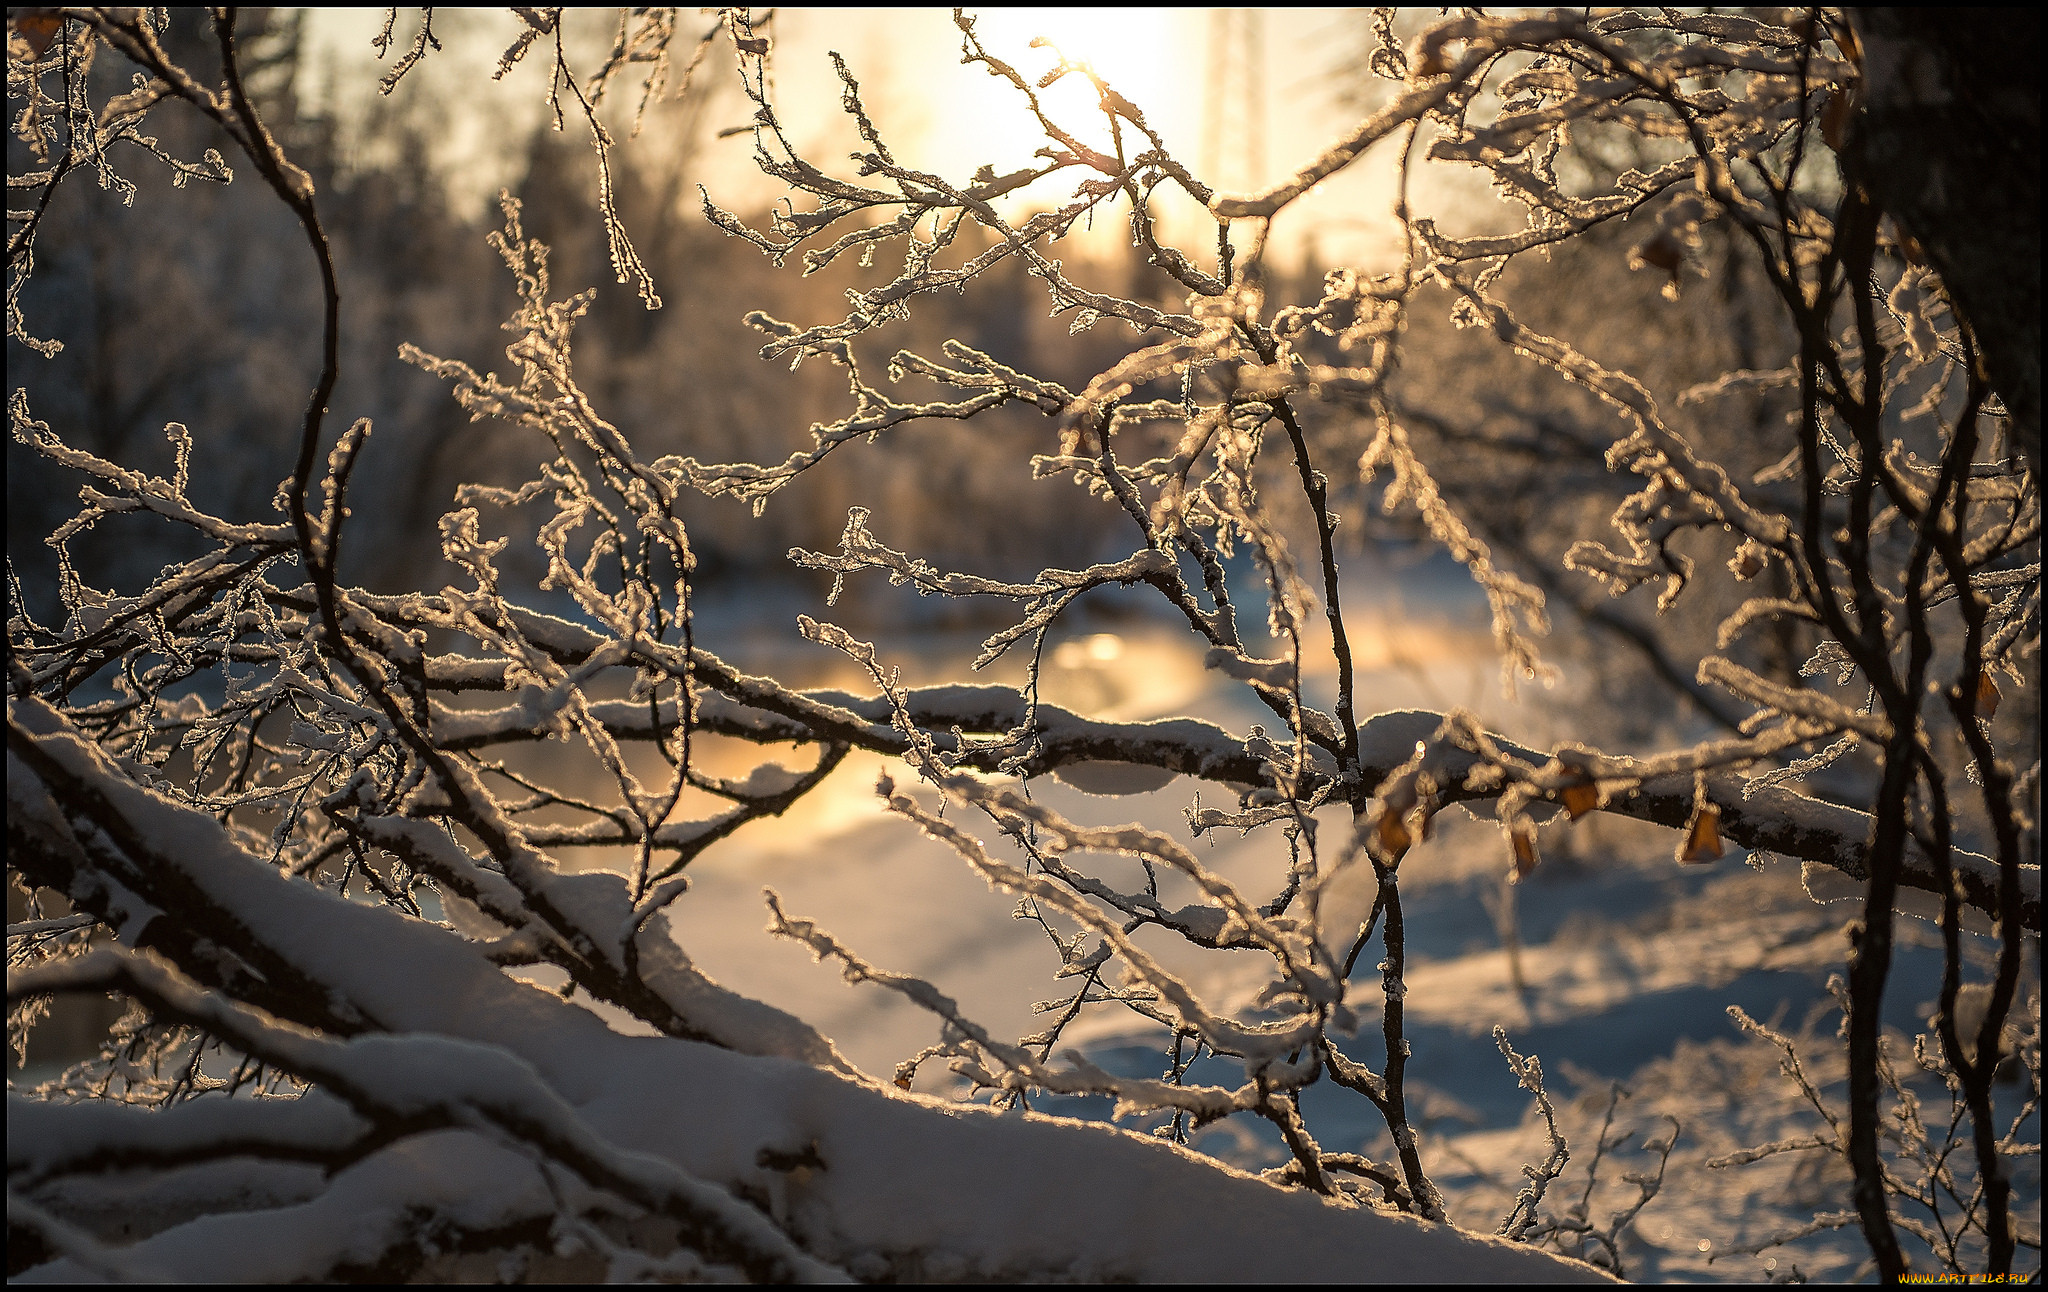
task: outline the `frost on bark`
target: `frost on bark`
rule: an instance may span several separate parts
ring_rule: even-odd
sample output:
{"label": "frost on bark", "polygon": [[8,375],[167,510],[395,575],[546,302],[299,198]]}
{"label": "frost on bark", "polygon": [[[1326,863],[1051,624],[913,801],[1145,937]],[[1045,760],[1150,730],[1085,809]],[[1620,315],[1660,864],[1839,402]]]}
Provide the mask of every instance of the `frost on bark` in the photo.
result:
{"label": "frost on bark", "polygon": [[[1499,867],[1527,876],[1558,832],[1596,812],[1662,827],[1675,865],[1710,864],[1739,848],[1802,860],[1810,892],[1858,904],[1842,1002],[1849,1102],[1841,1113],[1786,1059],[1826,1130],[1752,1151],[1838,1153],[1856,1188],[1827,1224],[1859,1227],[1886,1278],[1918,1262],[2010,1275],[2033,1249],[2011,1163],[2039,1150],[1999,1114],[1994,1081],[2014,1057],[2038,1096],[2038,1002],[2020,998],[2040,922],[2038,721],[2010,698],[2038,688],[2040,502],[2011,354],[2025,351],[1959,229],[2016,237],[2006,211],[1835,180],[1844,105],[1866,103],[1865,148],[1890,147],[1876,23],[1860,52],[1841,13],[1619,11],[1432,18],[1403,43],[1390,10],[1373,21],[1381,107],[1263,193],[1214,192],[1095,68],[1063,59],[1036,76],[955,13],[962,54],[1046,140],[1023,169],[942,175],[897,152],[835,54],[852,164],[803,156],[775,95],[768,15],[631,10],[596,72],[571,66],[559,10],[515,9],[499,72],[539,59],[561,121],[588,132],[609,268],[651,311],[662,301],[620,217],[604,94],[643,71],[642,106],[715,53],[745,93],[755,162],[789,197],[750,221],[702,196],[706,219],[781,267],[861,266],[843,308],[808,323],[749,313],[764,358],[843,373],[844,404],[779,461],[646,453],[577,374],[593,290],[561,290],[511,196],[488,240],[516,294],[502,366],[403,348],[470,416],[524,445],[515,483],[465,483],[422,544],[441,560],[434,586],[379,592],[343,577],[374,428],[334,404],[344,312],[319,195],[249,93],[235,11],[36,9],[10,13],[11,181],[8,335],[47,353],[17,301],[78,174],[112,187],[137,156],[189,180],[233,177],[218,151],[190,163],[140,131],[149,113],[191,113],[291,220],[321,343],[272,512],[221,515],[194,482],[234,448],[172,422],[162,472],[90,451],[21,384],[7,398],[15,444],[76,478],[80,508],[37,551],[8,554],[8,870],[26,914],[8,927],[10,1039],[24,1045],[56,996],[117,994],[128,1006],[97,1059],[8,1098],[10,1272],[140,1279],[1334,1279],[1600,1280],[1622,1271],[1624,1229],[1657,1193],[1675,1126],[1632,1207],[1606,1225],[1548,1209],[1570,1151],[1551,1119],[1551,1153],[1493,1236],[1453,1228],[1413,1091],[1405,860],[1443,845],[1439,815],[1456,804],[1492,820]],[[793,549],[790,562],[846,582],[872,578],[1001,608],[974,664],[1023,658],[1022,685],[904,685],[885,648],[811,614],[794,631],[859,670],[854,690],[807,689],[737,668],[700,619],[693,525],[708,498],[775,508],[786,487],[916,423],[974,420],[1002,407],[1039,420],[1017,487],[1062,489],[1115,521],[1116,549],[1002,579],[908,550],[887,511],[851,506],[834,550]],[[861,1073],[815,1028],[704,974],[669,922],[700,856],[817,790],[858,749],[893,759],[880,800],[1041,928],[1059,961],[1041,1030],[1014,1038],[770,892],[769,931],[929,1012],[938,1039],[886,1074]],[[1701,635],[1633,628],[1671,696],[1710,696],[1724,729],[1636,748],[1517,741],[1460,710],[1362,712],[1340,565],[1343,521],[1427,535],[1484,596],[1506,684],[1547,678],[1548,588],[1645,604],[1639,622],[1698,613]],[[1040,665],[1085,596],[1112,588],[1148,596],[1261,722],[1107,721],[1044,700]],[[1476,167],[1522,225],[1467,237],[1403,201],[1394,269],[1335,267],[1288,300],[1268,258],[1275,220],[1324,179],[1379,154],[1399,168]],[[1614,362],[1512,272],[1551,254],[1580,254],[1673,307],[1586,327],[1662,327],[1716,274],[1753,309],[1745,360],[1673,388],[1669,368]],[[1578,445],[1607,500],[1534,476],[1553,551],[1494,537],[1513,452],[1501,411],[1403,381],[1403,353],[1427,310],[1561,401],[1544,438]],[[1120,338],[1111,362],[1063,382],[964,341],[877,348],[910,313],[1015,270],[1056,318]],[[1902,918],[1939,931],[1938,1018],[1913,1057],[1951,1101],[1924,1124],[1880,1023]],[[1175,827],[1077,822],[1041,790],[1045,776],[1101,792],[1201,786]],[[1117,219],[1170,290],[1149,297],[1063,261],[1057,242],[1093,219]],[[1162,1040],[1157,1076],[1111,1072],[1063,1042],[1084,1013],[1133,1018]],[[85,541],[132,525],[180,535],[174,558],[141,586],[112,586]],[[1193,1134],[1232,1117],[1272,1128],[1287,1161],[1256,1179],[1191,1152]],[[1302,1092],[1326,1082],[1386,1127],[1385,1161],[1327,1143]],[[1206,862],[1201,838],[1222,829],[1251,838],[1282,878],[1256,892]],[[1259,965],[1254,995],[1216,999],[1157,947]],[[1085,1127],[1031,1111],[1047,1095],[1103,1096],[1119,1125]],[[219,80],[169,52],[166,23],[204,21]],[[1176,245],[1154,204],[1176,188],[1207,212],[1199,236]],[[963,1110],[909,1090],[926,1067],[949,1070],[978,1106]],[[381,87],[432,71],[431,12]],[[27,604],[15,574],[31,558],[54,566],[54,612]],[[1501,1055],[1550,1120],[1541,1064],[1499,1035]],[[1041,93],[1065,77],[1089,86],[1084,121],[1064,120]],[[759,750],[744,776],[709,770],[707,736]],[[1369,875],[1370,910],[1332,916],[1333,888]],[[1572,1234],[1605,1270],[1539,1249]]]}

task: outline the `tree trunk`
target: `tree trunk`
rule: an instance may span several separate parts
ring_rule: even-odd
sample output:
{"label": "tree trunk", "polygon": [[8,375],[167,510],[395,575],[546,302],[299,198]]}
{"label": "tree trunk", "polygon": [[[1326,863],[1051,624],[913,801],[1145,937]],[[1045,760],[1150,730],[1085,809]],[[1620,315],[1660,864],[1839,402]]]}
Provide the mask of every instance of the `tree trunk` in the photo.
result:
{"label": "tree trunk", "polygon": [[2004,8],[1858,8],[1847,11],[1861,45],[1864,77],[1861,111],[1844,150],[1845,170],[1924,248],[1974,335],[1987,376],[2010,412],[2013,440],[2040,474],[2040,63],[2038,10]]}

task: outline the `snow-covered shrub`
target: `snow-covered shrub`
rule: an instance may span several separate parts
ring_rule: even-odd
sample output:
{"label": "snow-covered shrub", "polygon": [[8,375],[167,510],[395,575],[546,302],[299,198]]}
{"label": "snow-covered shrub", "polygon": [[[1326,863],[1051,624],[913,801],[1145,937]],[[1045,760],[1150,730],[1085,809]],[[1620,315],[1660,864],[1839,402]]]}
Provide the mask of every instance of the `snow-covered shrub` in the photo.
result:
{"label": "snow-covered shrub", "polygon": [[[578,383],[571,342],[593,294],[560,295],[512,199],[492,243],[518,290],[504,375],[407,347],[471,415],[540,447],[525,484],[464,487],[438,529],[446,586],[380,594],[336,578],[370,422],[330,429],[340,309],[318,197],[244,90],[233,10],[216,14],[217,85],[165,53],[165,10],[15,10],[8,84],[34,207],[10,222],[9,335],[46,350],[13,303],[73,171],[120,185],[118,144],[136,144],[197,179],[228,179],[228,160],[176,161],[139,131],[152,110],[210,119],[304,230],[325,344],[274,519],[210,514],[189,487],[206,435],[174,423],[168,479],[72,447],[16,386],[8,412],[16,441],[84,477],[81,512],[53,535],[64,622],[43,626],[9,588],[9,871],[26,911],[9,929],[9,1027],[22,1044],[54,993],[117,993],[130,1004],[97,1060],[9,1100],[9,1266],[55,1277],[863,1278],[1599,1277],[1532,1244],[1574,1233],[1616,1268],[1621,1225],[1542,1208],[1569,1152],[1561,1137],[1493,1239],[1449,1228],[1408,1094],[1403,863],[1452,804],[1493,816],[1502,867],[1538,867],[1537,815],[1608,813],[1668,828],[1680,865],[1746,849],[1800,859],[1817,898],[1844,884],[1862,904],[1843,998],[1848,1107],[1811,1146],[1845,1156],[1856,1185],[1838,1220],[1861,1225],[1886,1276],[1905,1269],[1900,1227],[1953,1267],[2013,1271],[2021,1244],[2009,1170],[2028,1123],[2003,1124],[1992,1084],[2018,1038],[2038,1092],[2038,1042],[2016,1027],[2027,940],[2039,933],[2034,727],[1998,710],[2039,661],[2039,435],[2021,375],[1988,368],[1941,266],[1960,229],[1886,223],[1843,140],[1877,70],[1841,16],[1639,14],[1445,18],[1404,51],[1381,20],[1384,105],[1292,178],[1257,195],[1214,193],[1091,66],[1028,77],[957,15],[963,54],[1019,100],[1048,140],[1028,169],[948,179],[895,156],[842,63],[843,106],[865,143],[846,179],[799,155],[771,92],[769,34],[747,10],[721,14],[689,60],[727,51],[751,100],[758,165],[792,194],[761,229],[705,200],[705,215],[779,264],[901,257],[836,320],[805,326],[754,313],[766,357],[844,368],[852,407],[780,463],[642,457]],[[1412,514],[1484,590],[1509,686],[1544,677],[1545,593],[1501,560],[1427,449],[1446,427],[1390,395],[1412,309],[1439,291],[1454,319],[1606,410],[1603,453],[1626,496],[1568,548],[1563,575],[1679,608],[1725,596],[1714,642],[1690,640],[1681,681],[1738,709],[1731,732],[1663,751],[1519,745],[1462,713],[1357,711],[1332,483],[1374,482],[1386,513]],[[864,669],[871,694],[807,691],[738,670],[697,635],[689,518],[701,495],[768,507],[791,480],[898,428],[1015,404],[1046,419],[1034,473],[1128,523],[1124,553],[1016,582],[951,571],[888,545],[889,516],[851,509],[837,552],[792,551],[798,565],[1011,605],[977,662],[1026,653],[1023,685],[905,687],[872,643],[807,616],[800,631]],[[807,1024],[709,980],[667,924],[704,850],[811,793],[857,748],[902,759],[887,805],[1003,890],[1060,945],[1062,986],[1041,1032],[1012,1041],[770,895],[771,928],[937,1014],[943,1039],[877,1082]],[[1532,325],[1502,287],[1509,264],[1638,216],[1630,264],[1660,274],[1681,309],[1709,230],[1744,247],[1781,329],[1761,364],[1667,393]],[[1194,720],[1104,722],[1041,700],[1040,655],[1080,598],[1107,587],[1147,588],[1270,717],[1244,734]],[[1521,230],[1461,238],[1403,204],[1408,256],[1396,273],[1332,269],[1310,300],[1278,305],[1266,256],[1274,217],[1375,148],[1398,149],[1401,167],[1475,165],[1528,214]],[[1121,358],[1066,386],[963,343],[875,355],[892,322],[1009,261],[1078,329],[1126,329]],[[602,95],[634,64],[656,94],[690,41],[675,10],[623,16],[610,60],[579,80],[558,41],[561,11],[522,9],[503,66],[552,48],[557,105],[587,119],[612,267],[654,309],[659,293],[617,215]],[[1188,831],[1253,831],[1288,862],[1278,891],[1248,893],[1159,829],[1079,824],[1031,793],[1043,775],[1106,790],[1205,781],[1232,806],[1190,808]],[[1948,1134],[1892,1132],[1910,1098],[1877,1026],[1900,912],[1936,920],[1946,947],[1937,1050],[1920,1056],[1955,1094]],[[1050,244],[1115,205],[1178,297],[1148,302],[1072,280]],[[1134,1079],[1057,1049],[1086,1009],[1133,1010],[1170,1036],[1165,1076]],[[100,588],[66,545],[91,528],[173,526],[183,555],[142,589]],[[1154,936],[1270,960],[1269,985],[1242,1009],[1207,1000],[1146,948]],[[1318,1081],[1344,1088],[1385,1121],[1391,1160],[1325,1149],[1297,1096]],[[1186,1151],[1191,1130],[1234,1116],[1276,1127],[1290,1161],[1256,1181]],[[1775,398],[1762,469],[1666,409]],[[705,735],[807,750],[808,763],[713,776],[695,745]],[[1150,1136],[1030,1115],[1040,1094],[1103,1094]],[[1213,245],[1174,247],[1151,214],[1160,189],[1179,188],[1214,216]],[[588,752],[604,795],[504,757],[536,741]],[[1789,623],[1808,653],[1785,677],[1740,662],[1742,638]],[[935,1058],[992,1098],[967,1115],[906,1090]],[[1061,76],[1092,83],[1100,121],[1058,121],[1038,93]],[[1574,169],[1571,140],[1620,136],[1641,165]],[[1812,787],[1853,753],[1877,768],[1838,803]],[[521,588],[505,535],[532,530],[545,574]],[[133,88],[95,101],[92,60],[132,64]],[[1369,874],[1370,906],[1339,923],[1324,898]],[[1995,938],[1991,969],[1968,981],[1974,920]],[[1540,1065],[1500,1046],[1549,1116]],[[1330,654],[1333,700],[1303,681],[1314,652]],[[1029,189],[1045,204],[1012,221],[995,202]],[[426,21],[386,89],[433,45]],[[558,993],[507,970],[554,971]]]}

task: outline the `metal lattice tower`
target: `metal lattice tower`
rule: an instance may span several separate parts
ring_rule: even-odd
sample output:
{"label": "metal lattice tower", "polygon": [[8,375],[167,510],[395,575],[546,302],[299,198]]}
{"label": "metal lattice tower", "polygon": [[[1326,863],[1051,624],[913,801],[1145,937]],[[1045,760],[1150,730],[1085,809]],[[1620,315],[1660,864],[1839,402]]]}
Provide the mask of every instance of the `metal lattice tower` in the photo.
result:
{"label": "metal lattice tower", "polygon": [[1209,14],[1200,178],[1225,190],[1249,191],[1265,180],[1265,111],[1263,37],[1264,11],[1259,9],[1212,9]]}

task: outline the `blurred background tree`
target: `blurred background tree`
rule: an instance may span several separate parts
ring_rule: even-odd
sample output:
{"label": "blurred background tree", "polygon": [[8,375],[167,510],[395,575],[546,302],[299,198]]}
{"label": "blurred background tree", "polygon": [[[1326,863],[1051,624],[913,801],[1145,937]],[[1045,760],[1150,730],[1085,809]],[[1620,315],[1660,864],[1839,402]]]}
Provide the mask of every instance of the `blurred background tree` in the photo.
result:
{"label": "blurred background tree", "polygon": [[[35,546],[70,488],[11,445],[18,722],[9,737],[79,823],[101,824],[96,786],[151,788],[316,889],[368,883],[417,943],[494,966],[546,962],[592,996],[682,1038],[764,1044],[753,1030],[726,1036],[671,993],[687,973],[641,976],[645,920],[684,891],[680,872],[710,842],[801,797],[854,748],[898,755],[961,808],[981,808],[1037,871],[987,865],[978,843],[907,795],[889,804],[999,881],[1086,924],[1105,939],[1091,962],[1029,901],[1021,913],[1085,974],[1060,1022],[1014,1048],[990,1041],[925,982],[892,981],[945,1019],[938,1055],[1001,1103],[1065,1092],[1132,1097],[1185,1141],[1183,1113],[1257,1112],[1293,1160],[1270,1178],[1328,1195],[1356,1167],[1405,1210],[1442,1218],[1403,1097],[1403,920],[1394,870],[1441,806],[1490,801],[1515,878],[1536,872],[1539,819],[1600,809],[1655,829],[1653,849],[1682,863],[1722,856],[1722,834],[1865,879],[1847,1012],[1848,1138],[1860,1223],[1887,1274],[1901,1270],[1892,1204],[1913,1197],[1879,1155],[1884,1108],[1916,1097],[1879,1058],[1901,876],[1943,906],[1937,1057],[1921,1065],[1966,1103],[1979,1162],[1997,1162],[1996,1065],[1968,1058],[2017,1007],[2037,767],[2015,773],[1998,751],[2038,746],[2037,686],[2001,707],[1997,678],[2038,666],[2038,499],[2026,468],[2025,361],[1972,362],[1970,316],[1998,317],[1998,294],[1942,300],[1908,224],[1940,244],[1951,215],[1900,199],[1899,219],[1882,226],[1840,137],[1864,75],[1854,31],[1837,15],[1606,14],[1432,20],[1419,35],[1382,10],[1366,23],[1363,63],[1403,107],[1359,128],[1358,141],[1407,127],[1394,222],[1405,254],[1391,272],[1285,263],[1272,218],[1358,154],[1349,144],[1248,197],[1209,191],[1178,167],[1130,102],[1065,54],[1039,86],[1092,85],[1114,158],[1037,114],[1045,172],[1088,176],[1028,237],[986,204],[893,159],[842,64],[845,111],[893,192],[827,176],[771,105],[769,44],[747,10],[720,18],[747,102],[693,76],[632,149],[609,149],[594,106],[600,184],[572,112],[497,131],[510,194],[502,227],[469,214],[465,167],[423,76],[355,118],[340,117],[311,75],[305,19],[271,11],[199,26],[93,10],[66,20],[171,79],[247,86],[249,126],[187,84],[191,112],[160,114],[179,157],[241,150],[263,185],[145,187],[148,219],[123,211],[117,187],[42,228],[22,304],[36,333],[9,341],[75,445],[177,481],[103,470],[83,523],[137,509],[195,532],[163,541],[77,537],[60,609]],[[1549,654],[1569,667],[1516,727],[1552,752],[1506,743],[1457,706],[1422,714],[1360,698],[1340,597],[1386,596],[1395,581],[1358,578],[1354,556],[1445,547],[1478,587],[1511,685],[1546,677],[1533,638],[1558,619]],[[1176,732],[1040,708],[1039,671],[1068,587],[1142,584],[1178,611],[1201,659],[1265,706],[1243,739],[1190,718]],[[801,675],[743,676],[696,628],[731,614],[788,617],[776,589],[856,588],[836,616],[856,629],[888,623],[911,637],[949,617],[979,621],[974,597],[1025,603],[987,650],[1029,639],[1024,682],[903,695],[870,646],[801,619],[811,642],[838,646],[882,694],[800,694]],[[1162,833],[1102,834],[964,768],[1087,785],[1091,763],[1200,776],[1237,794],[1237,812],[1188,808],[1196,835],[1223,825],[1285,837],[1285,878],[1257,911]],[[1251,1007],[1293,1012],[1249,1025],[1186,1003],[1123,937],[1148,924],[1233,951],[1256,941],[1281,981]],[[1044,1065],[1067,1019],[1104,1003],[1171,1027],[1172,1086]],[[25,925],[23,958],[43,983],[102,990],[110,980],[185,1018],[181,982],[109,952],[69,913]],[[184,919],[151,942],[216,988],[344,1037],[360,1022],[341,990],[250,984]],[[754,107],[762,168],[817,206],[744,204],[696,217],[708,132]],[[1295,1095],[1324,1074],[1381,1114],[1401,1178],[1307,1136]],[[322,373],[293,466],[286,445],[322,324],[294,290],[294,211],[339,278],[341,356]],[[311,506],[327,379],[336,411],[367,414],[330,458],[337,499],[371,420],[339,577]],[[893,426],[800,476],[755,519],[734,492],[835,423],[880,407]],[[1354,965],[1379,934],[1385,1078],[1344,1057]],[[692,762],[693,732],[822,749],[815,772],[757,764],[743,782]],[[1405,187],[1422,159],[1471,164],[1508,201],[1419,216]],[[117,932],[135,913],[72,884],[77,837],[19,816],[38,885],[79,894]],[[479,868],[521,887],[469,937],[423,919],[414,880],[480,900]],[[1346,956],[1315,942],[1327,880],[1368,863],[1378,886]],[[202,428],[192,504],[230,517],[265,517],[280,475],[291,529],[239,530],[181,510],[191,443],[144,433],[175,419]],[[1144,862],[1146,892],[1119,894],[1041,850],[1040,833]],[[541,746],[542,780],[476,750],[569,734],[619,807],[591,804],[558,746]],[[1155,242],[1147,204],[1171,179],[1212,218],[1186,254]],[[907,238],[904,278],[878,287],[865,256],[815,262],[817,236]],[[167,1102],[201,1085],[202,1040],[158,1019],[120,1030],[156,1057],[191,1056]],[[583,99],[564,52],[562,11],[520,11],[517,51],[554,36],[552,91]],[[1146,256],[1118,242],[1052,243],[1124,193]],[[1246,1085],[1189,1092],[1185,1041],[1243,1060]],[[2003,914],[1997,963],[1964,955],[1960,902]],[[1983,1175],[1993,1264],[2010,1265],[2016,1240],[2000,1175]],[[984,409],[895,403],[928,377],[1014,403]],[[201,859],[132,829],[144,888]],[[844,945],[775,906],[776,931],[875,977]],[[239,1017],[214,1020],[252,1057],[297,1045]],[[1968,1039],[1956,1031],[1966,967],[1995,1003]],[[1203,896],[1180,911],[1161,901],[1153,863],[1182,871]],[[1153,994],[1121,995],[1095,976],[1114,947]],[[1318,809],[1348,808],[1347,843],[1317,859]],[[52,459],[59,441],[18,392],[16,430]],[[640,302],[623,290],[554,300],[557,287],[641,276]],[[968,57],[1033,96],[956,16]],[[509,547],[480,537],[477,509],[515,510]],[[868,593],[877,572],[966,599]],[[506,352],[521,386],[482,375],[461,358]],[[901,351],[992,364],[976,376],[892,357]],[[311,187],[250,137],[259,114]],[[1995,94],[1959,129],[2025,114]],[[87,99],[119,88],[111,56],[91,68]],[[223,587],[203,561],[254,548]],[[971,299],[936,292],[942,248]],[[1953,1268],[1963,1247],[1907,1231]],[[423,658],[421,647],[475,641],[481,653]],[[648,795],[618,744],[669,790]],[[477,711],[467,691],[508,692],[508,705]],[[590,502],[595,479],[631,514]]]}

